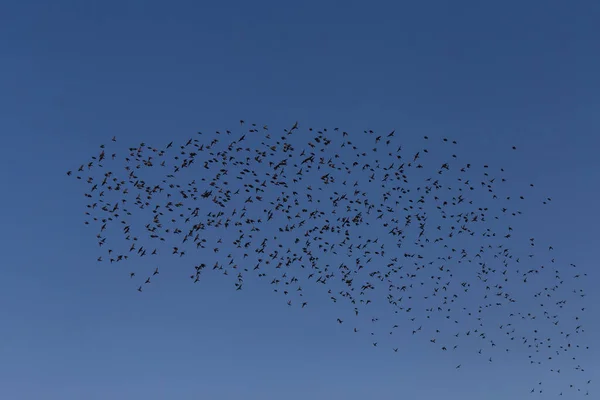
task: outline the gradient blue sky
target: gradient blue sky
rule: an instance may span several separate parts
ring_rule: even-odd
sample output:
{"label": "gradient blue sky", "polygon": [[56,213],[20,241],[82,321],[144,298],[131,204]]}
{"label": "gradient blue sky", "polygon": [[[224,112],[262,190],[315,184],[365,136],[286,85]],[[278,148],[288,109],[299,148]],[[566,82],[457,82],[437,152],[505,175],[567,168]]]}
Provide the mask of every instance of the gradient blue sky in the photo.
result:
{"label": "gradient blue sky", "polygon": [[[281,129],[297,120],[306,126],[403,132],[408,142],[425,134],[457,138],[472,159],[510,168],[517,183],[535,182],[538,191],[554,198],[551,207],[526,209],[529,227],[539,240],[554,243],[558,255],[587,271],[588,304],[599,304],[597,261],[600,218],[596,200],[600,192],[600,51],[600,4],[596,1],[422,1],[418,2],[300,1],[46,1],[4,0],[0,5],[0,166],[2,170],[0,280],[0,397],[4,399],[368,399],[517,399],[531,386],[530,369],[523,363],[498,362],[488,368],[464,367],[456,374],[455,363],[424,343],[408,342],[401,356],[369,345],[368,341],[335,323],[336,311],[330,303],[307,309],[290,309],[280,297],[267,290],[233,291],[232,282],[210,275],[200,288],[187,283],[187,270],[174,270],[141,296],[117,268],[96,263],[97,245],[91,231],[84,229],[82,187],[63,174],[86,159],[115,134],[124,147],[144,141],[155,145],[188,138],[193,132],[235,128],[240,118]],[[599,311],[589,305],[584,338],[600,337]],[[598,349],[593,347],[582,362],[591,376],[600,377]],[[514,143],[520,151],[505,154]]]}

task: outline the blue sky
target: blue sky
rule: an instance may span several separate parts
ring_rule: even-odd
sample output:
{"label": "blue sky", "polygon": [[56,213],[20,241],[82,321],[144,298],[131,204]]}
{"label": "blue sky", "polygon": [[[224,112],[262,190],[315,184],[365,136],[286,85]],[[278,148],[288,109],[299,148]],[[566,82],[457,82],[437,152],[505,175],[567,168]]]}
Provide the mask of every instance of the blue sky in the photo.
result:
{"label": "blue sky", "polygon": [[[600,336],[599,314],[592,306],[600,301],[596,285],[600,218],[595,199],[599,193],[600,103],[599,4],[593,1],[413,2],[334,2],[62,1],[4,1],[0,7],[0,127],[2,134],[0,169],[5,190],[0,198],[2,220],[0,360],[0,397],[14,399],[198,399],[320,399],[343,398],[495,399],[520,398],[538,377],[561,384],[581,379],[575,371],[564,371],[559,378],[528,367],[523,360],[508,358],[483,367],[463,353],[461,371],[455,371],[456,360],[418,340],[401,343],[402,353],[372,347],[367,339],[334,322],[340,311],[325,300],[305,309],[289,308],[280,296],[258,284],[243,291],[233,291],[233,282],[210,274],[199,286],[189,285],[184,262],[162,267],[161,280],[140,296],[121,268],[95,262],[98,250],[94,233],[82,225],[85,202],[81,187],[65,176],[65,171],[79,165],[115,134],[123,148],[143,142],[162,147],[171,140],[184,141],[195,133],[237,128],[239,118],[281,130],[298,121],[304,126],[327,127],[360,132],[365,129],[401,134],[408,145],[417,146],[423,135],[452,137],[461,143],[462,159],[506,167],[515,192],[533,181],[536,193],[554,199],[549,207],[525,206],[523,227],[540,241],[554,244],[557,259],[572,262],[588,273],[584,343]],[[580,357],[590,378],[600,377],[598,350],[594,347]],[[530,398],[549,398],[537,393]]]}

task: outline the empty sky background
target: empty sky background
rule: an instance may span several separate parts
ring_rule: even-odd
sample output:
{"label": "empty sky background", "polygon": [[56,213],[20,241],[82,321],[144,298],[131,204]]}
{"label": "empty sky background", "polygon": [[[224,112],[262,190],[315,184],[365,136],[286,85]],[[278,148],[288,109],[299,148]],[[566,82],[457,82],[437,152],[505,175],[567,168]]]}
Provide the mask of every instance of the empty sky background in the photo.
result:
{"label": "empty sky background", "polygon": [[[289,308],[281,296],[257,287],[235,292],[232,281],[213,275],[200,285],[190,285],[187,269],[163,266],[160,281],[140,295],[125,274],[130,266],[95,263],[98,248],[93,231],[83,226],[83,187],[65,176],[116,135],[123,149],[143,142],[160,147],[172,140],[185,141],[197,131],[237,129],[239,119],[268,125],[275,131],[290,127],[297,119],[302,126],[397,132],[413,145],[425,135],[458,139],[467,158],[508,169],[517,187],[534,181],[538,194],[553,197],[552,205],[524,210],[527,229],[541,242],[553,243],[559,259],[577,264],[589,274],[585,283],[588,306],[583,343],[600,336],[598,252],[600,217],[597,206],[600,184],[600,51],[600,3],[593,1],[421,1],[417,2],[311,1],[5,1],[0,4],[0,169],[2,187],[0,246],[0,397],[7,399],[390,399],[520,399],[532,384],[527,363],[508,360],[480,368],[463,361],[462,371],[454,371],[456,361],[424,342],[400,343],[402,354],[370,346],[369,340],[336,323],[337,310],[328,301],[307,309]],[[600,377],[599,352],[594,346],[581,362],[591,376]],[[561,376],[568,383],[571,371]]]}

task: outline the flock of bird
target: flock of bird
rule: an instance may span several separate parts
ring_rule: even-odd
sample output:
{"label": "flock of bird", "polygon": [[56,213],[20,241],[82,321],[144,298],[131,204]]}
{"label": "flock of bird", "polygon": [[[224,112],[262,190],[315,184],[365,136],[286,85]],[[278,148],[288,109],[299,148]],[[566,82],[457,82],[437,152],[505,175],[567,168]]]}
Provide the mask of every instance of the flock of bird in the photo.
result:
{"label": "flock of bird", "polygon": [[[348,318],[366,318],[373,347],[402,332],[423,338],[457,360],[457,349],[466,347],[488,363],[511,352],[527,355],[527,364],[543,365],[557,375],[568,368],[583,372],[572,352],[580,347],[575,338],[583,330],[579,316],[586,308],[576,305],[586,294],[570,285],[584,276],[575,265],[556,262],[552,246],[538,244],[533,236],[519,242],[519,207],[530,195],[507,196],[502,191],[508,184],[502,169],[459,162],[456,140],[423,137],[418,148],[410,151],[403,147],[395,130],[381,135],[370,130],[355,135],[338,129],[300,130],[298,123],[276,135],[267,127],[240,121],[241,135],[228,130],[208,135],[200,132],[180,145],[170,142],[161,149],[142,143],[122,153],[108,148],[117,146],[115,136],[84,164],[67,174],[87,183],[86,224],[98,225],[97,239],[101,252],[99,262],[121,263],[133,256],[146,257],[163,254],[194,259],[190,281],[199,282],[203,273],[213,271],[232,276],[239,291],[250,273],[265,279],[291,306],[310,307],[308,285],[321,290],[331,301],[345,305],[346,314],[336,319],[338,324],[348,325]],[[141,293],[158,277],[160,268],[153,264],[136,289]],[[586,378],[579,384],[569,384],[564,394],[588,394]],[[121,233],[122,241],[107,243],[110,230]],[[390,312],[381,318],[373,313],[388,307]],[[388,339],[380,338],[376,332],[382,325]],[[530,391],[543,393],[542,381]],[[551,198],[538,199],[540,205],[551,203]],[[128,272],[130,279],[137,279],[136,272]],[[403,346],[390,346],[396,353]],[[385,316],[398,320],[385,322]]]}

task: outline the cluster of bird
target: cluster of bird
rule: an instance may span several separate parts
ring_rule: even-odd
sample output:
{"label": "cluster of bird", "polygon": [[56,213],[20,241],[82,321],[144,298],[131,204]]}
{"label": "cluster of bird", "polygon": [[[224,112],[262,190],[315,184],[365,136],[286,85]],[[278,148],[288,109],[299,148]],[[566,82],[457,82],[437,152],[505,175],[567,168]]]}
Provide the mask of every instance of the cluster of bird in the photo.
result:
{"label": "cluster of bird", "polygon": [[[468,346],[488,362],[513,350],[527,355],[530,365],[547,365],[551,372],[560,374],[567,360],[576,371],[584,371],[571,352],[580,348],[575,336],[583,331],[579,314],[585,309],[575,304],[585,296],[582,290],[567,286],[583,276],[574,265],[555,262],[552,246],[544,246],[541,253],[534,237],[524,241],[522,256],[517,250],[519,206],[526,196],[507,196],[501,192],[507,180],[503,169],[493,172],[491,167],[459,162],[456,140],[423,138],[421,147],[409,152],[399,142],[395,130],[381,135],[370,130],[355,135],[338,129],[300,130],[298,123],[278,134],[272,134],[268,127],[240,122],[242,133],[237,135],[228,130],[208,135],[200,132],[177,147],[172,141],[161,149],[142,143],[122,153],[102,145],[89,162],[66,174],[86,182],[87,211],[85,224],[98,225],[97,240],[102,252],[97,261],[119,263],[133,256],[146,257],[164,253],[196,260],[190,279],[195,283],[209,270],[234,277],[236,290],[241,290],[249,273],[266,279],[291,305],[307,307],[306,285],[322,288],[333,302],[346,304],[349,315],[366,317],[374,328],[382,324],[379,317],[371,314],[389,306],[389,315],[404,321],[389,323],[389,335],[405,330],[408,334],[422,336],[446,353]],[[154,264],[137,289],[141,293],[160,271]],[[123,241],[108,245],[107,238],[111,229],[121,233]],[[566,390],[588,394],[585,384],[571,384]],[[448,151],[439,162],[436,151]],[[541,381],[531,392],[543,392]],[[373,347],[380,343],[372,331]],[[535,200],[547,205],[552,198]],[[337,321],[340,325],[348,319],[342,315]]]}

